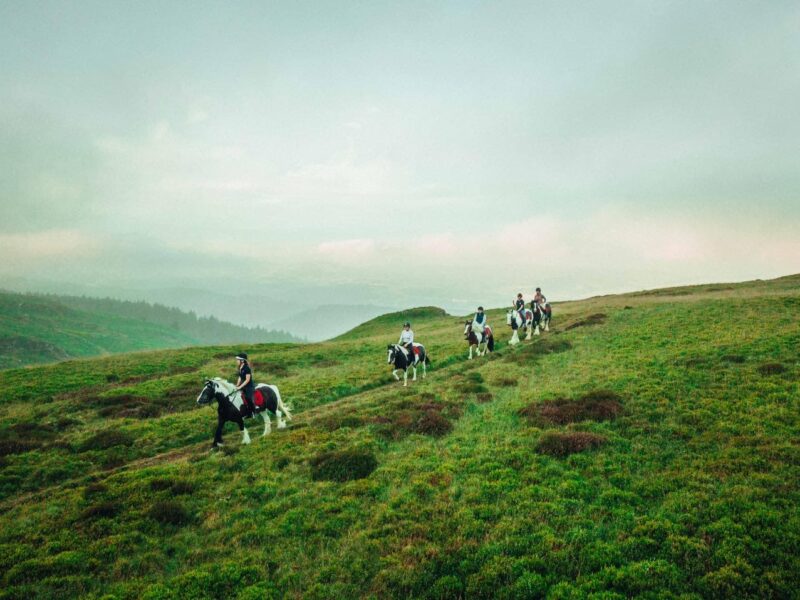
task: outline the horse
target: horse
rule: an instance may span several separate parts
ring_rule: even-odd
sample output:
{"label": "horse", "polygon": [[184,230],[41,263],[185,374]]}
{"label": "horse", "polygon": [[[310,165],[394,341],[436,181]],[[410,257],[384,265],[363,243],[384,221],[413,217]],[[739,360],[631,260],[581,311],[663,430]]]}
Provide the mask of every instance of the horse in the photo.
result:
{"label": "horse", "polygon": [[544,307],[532,301],[533,319],[533,323],[535,328],[534,335],[540,335],[540,326],[543,331],[549,331],[549,325],[552,314],[552,310],[549,303],[545,303]]}
{"label": "horse", "polygon": [[508,344],[514,345],[520,342],[518,330],[522,328],[526,330],[526,335],[525,340],[530,340],[532,334],[533,312],[529,309],[524,309],[524,321],[519,311],[515,309],[510,309],[507,313],[507,325],[511,326],[513,334]]}
{"label": "horse", "polygon": [[[250,435],[244,425],[244,420],[247,410],[241,392],[235,389],[235,385],[222,378],[216,377],[211,380],[207,380],[197,399],[197,404],[203,406],[216,400],[218,404],[218,422],[213,441],[212,448],[222,446],[222,433],[224,424],[229,421],[235,422],[238,426],[243,435],[242,444],[251,444]],[[264,422],[264,430],[262,437],[271,433],[271,425],[268,412],[272,412],[276,417],[278,430],[287,427],[283,414],[287,420],[293,420],[289,409],[282,401],[280,393],[276,386],[265,384],[256,384],[253,399],[256,409],[255,415],[261,415]]]}
{"label": "horse", "polygon": [[[468,320],[465,323],[464,335],[469,347],[469,359],[472,360],[473,350],[474,346],[477,356],[482,356],[489,352],[494,352],[494,342],[493,333],[490,327],[486,325],[483,332],[477,332],[473,330],[473,322]],[[483,352],[481,352],[480,344],[484,344]]]}
{"label": "horse", "polygon": [[[409,366],[413,371],[412,381],[416,381],[417,377],[416,368],[416,363],[413,357],[409,357],[407,350],[398,344],[390,344],[387,346],[388,352],[387,363],[395,365],[392,374],[399,382],[398,371],[402,370],[404,375],[403,380],[403,385],[407,387],[407,373]],[[423,373],[422,377],[425,378],[427,370],[427,365],[430,365],[430,359],[423,345],[414,343],[413,346],[423,368]]]}

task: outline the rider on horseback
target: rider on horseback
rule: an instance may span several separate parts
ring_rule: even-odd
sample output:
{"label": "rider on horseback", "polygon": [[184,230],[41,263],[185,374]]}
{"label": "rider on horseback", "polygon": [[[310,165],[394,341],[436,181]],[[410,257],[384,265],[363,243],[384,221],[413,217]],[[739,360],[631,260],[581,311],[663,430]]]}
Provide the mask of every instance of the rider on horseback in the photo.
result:
{"label": "rider on horseback", "polygon": [[486,319],[486,315],[482,306],[479,306],[476,314],[473,320],[472,325],[472,329],[478,333],[483,334],[485,328],[487,323]]}
{"label": "rider on horseback", "polygon": [[256,410],[253,398],[255,387],[252,377],[252,370],[248,363],[248,355],[243,352],[236,354],[238,379],[236,385],[236,389],[242,392],[242,396],[244,400],[248,413],[246,416],[252,417]]}
{"label": "rider on horseback", "polygon": [[539,306],[543,311],[547,302],[546,297],[543,295],[540,287],[537,287],[533,302],[539,305]]}
{"label": "rider on horseback", "polygon": [[410,322],[405,322],[398,343],[407,350],[411,361],[416,363],[417,359],[413,347],[413,343],[414,335]]}
{"label": "rider on horseback", "polygon": [[515,308],[519,314],[521,319],[524,324],[525,320],[525,304],[522,293],[518,293],[514,305]]}

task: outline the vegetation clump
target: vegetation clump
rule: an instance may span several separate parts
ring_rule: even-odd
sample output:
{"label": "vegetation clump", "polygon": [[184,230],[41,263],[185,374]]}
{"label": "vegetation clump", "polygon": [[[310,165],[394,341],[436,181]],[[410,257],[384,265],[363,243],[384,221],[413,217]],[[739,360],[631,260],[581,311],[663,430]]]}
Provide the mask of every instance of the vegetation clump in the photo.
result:
{"label": "vegetation clump", "polygon": [[155,492],[169,490],[173,494],[177,495],[186,494],[191,494],[195,489],[195,484],[187,480],[181,479],[174,480],[167,478],[156,478],[150,481],[150,489]]}
{"label": "vegetation clump", "polygon": [[328,481],[343,482],[367,477],[378,467],[378,460],[371,451],[352,449],[348,450],[326,452],[311,459],[311,476],[314,481]]}
{"label": "vegetation clump", "polygon": [[190,515],[180,503],[168,500],[166,501],[160,501],[153,504],[148,512],[148,516],[158,522],[178,526],[188,524],[191,519]]}
{"label": "vegetation clump", "polygon": [[604,436],[588,432],[547,432],[541,436],[536,446],[536,451],[541,454],[545,454],[556,457],[564,457],[576,453],[581,452],[599,447],[608,441]]}
{"label": "vegetation clump", "polygon": [[736,354],[726,354],[721,357],[722,361],[739,364],[746,362],[746,358],[744,356]]}
{"label": "vegetation clump", "polygon": [[566,326],[564,330],[571,330],[580,327],[602,324],[607,319],[607,315],[604,313],[596,313],[583,318],[576,321]]}
{"label": "vegetation clump", "polygon": [[615,419],[622,411],[621,399],[616,393],[608,390],[595,390],[576,399],[560,398],[532,403],[520,410],[518,414],[528,419],[532,424],[542,427],[552,425],[563,425],[585,421],[605,421]]}
{"label": "vegetation clump", "polygon": [[32,440],[24,439],[7,439],[3,440],[0,440],[0,456],[6,456],[16,454],[21,454],[40,447],[41,444]]}
{"label": "vegetation clump", "polygon": [[786,367],[783,364],[775,362],[769,362],[761,364],[758,368],[759,374],[766,376],[784,373],[786,371]]}
{"label": "vegetation clump", "polygon": [[112,518],[118,515],[121,511],[121,506],[117,503],[113,501],[104,501],[92,505],[86,508],[81,515],[81,520],[93,520],[103,518]]}
{"label": "vegetation clump", "polygon": [[77,448],[81,452],[96,450],[105,450],[117,446],[129,446],[133,444],[135,439],[130,433],[123,431],[111,429],[105,429],[91,436],[85,440]]}

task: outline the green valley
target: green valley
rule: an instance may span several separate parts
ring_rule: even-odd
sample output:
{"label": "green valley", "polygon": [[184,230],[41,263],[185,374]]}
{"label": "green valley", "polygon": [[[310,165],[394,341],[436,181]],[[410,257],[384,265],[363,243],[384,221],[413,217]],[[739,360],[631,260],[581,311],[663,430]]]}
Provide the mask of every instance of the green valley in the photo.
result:
{"label": "green valley", "polygon": [[144,303],[70,296],[41,295],[0,292],[0,369],[115,353],[210,344],[246,342],[278,342],[301,341],[285,332],[243,327],[163,306]]}

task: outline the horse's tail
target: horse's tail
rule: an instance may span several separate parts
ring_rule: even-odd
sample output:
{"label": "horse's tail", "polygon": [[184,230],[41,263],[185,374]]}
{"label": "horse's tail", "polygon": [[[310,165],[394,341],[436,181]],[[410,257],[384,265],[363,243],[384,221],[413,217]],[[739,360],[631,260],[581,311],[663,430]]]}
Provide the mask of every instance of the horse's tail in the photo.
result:
{"label": "horse's tail", "polygon": [[494,352],[494,340],[493,335],[492,335],[488,337],[487,346],[487,347],[490,352]]}
{"label": "horse's tail", "polygon": [[290,408],[282,402],[281,395],[279,390],[277,386],[271,386],[276,395],[277,401],[277,408],[285,414],[287,420],[292,420],[292,416]]}
{"label": "horse's tail", "polygon": [[428,353],[426,349],[424,361],[427,366],[431,366],[431,362]]}

